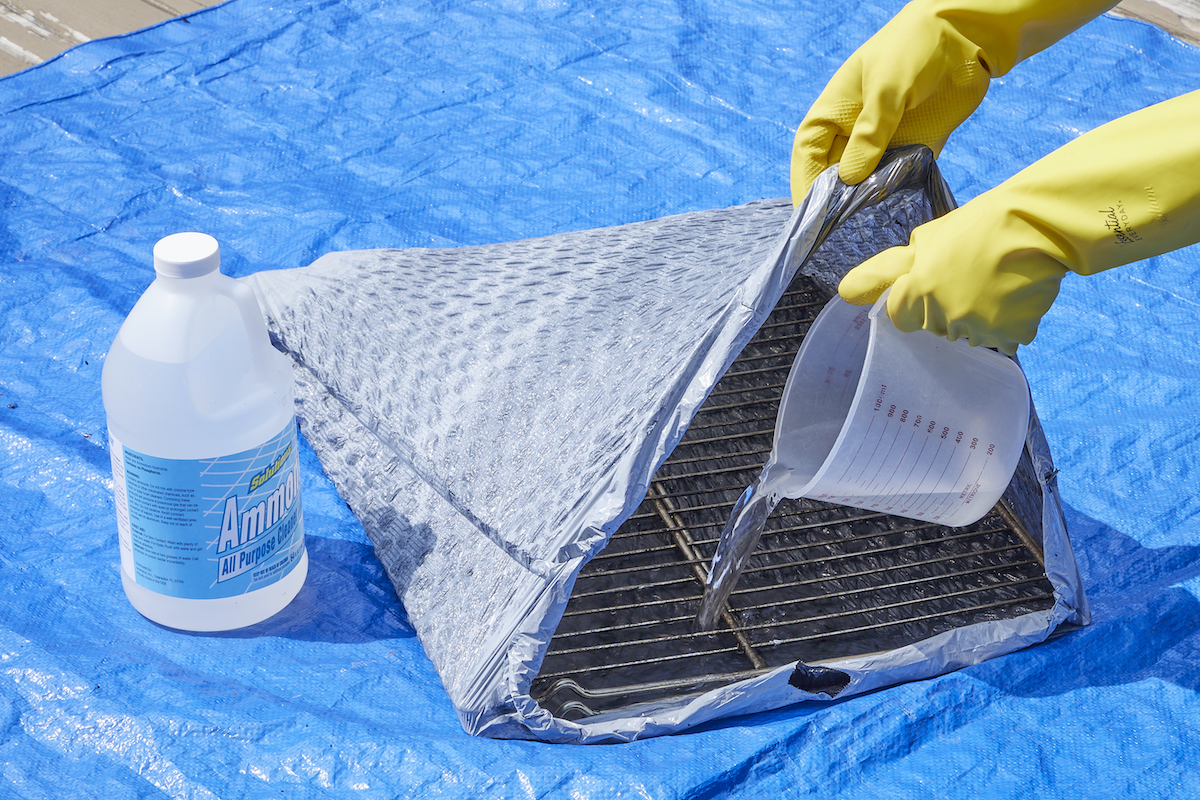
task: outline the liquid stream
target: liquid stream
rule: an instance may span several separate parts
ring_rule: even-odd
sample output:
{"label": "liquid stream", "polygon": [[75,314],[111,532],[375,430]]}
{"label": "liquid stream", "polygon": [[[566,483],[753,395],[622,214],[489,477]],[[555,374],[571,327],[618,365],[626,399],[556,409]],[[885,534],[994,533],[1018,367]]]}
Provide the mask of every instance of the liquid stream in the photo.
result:
{"label": "liquid stream", "polygon": [[748,487],[739,498],[722,533],[709,572],[697,621],[698,629],[708,631],[713,630],[729,596],[736,585],[748,559],[758,544],[769,516],[780,500],[779,479],[777,465],[772,461],[762,472],[756,482]]}

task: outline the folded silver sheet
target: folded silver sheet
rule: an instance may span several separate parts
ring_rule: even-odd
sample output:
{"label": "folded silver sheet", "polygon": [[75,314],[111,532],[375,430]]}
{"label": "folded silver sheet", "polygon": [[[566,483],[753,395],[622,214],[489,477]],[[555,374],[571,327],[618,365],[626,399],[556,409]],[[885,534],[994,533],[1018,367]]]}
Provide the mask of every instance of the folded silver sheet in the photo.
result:
{"label": "folded silver sheet", "polygon": [[[639,504],[657,467],[669,455],[714,384],[761,324],[798,269],[830,288],[850,268],[881,247],[906,241],[910,229],[954,205],[926,150],[895,155],[862,186],[846,187],[827,171],[798,210],[782,199],[516,242],[451,249],[378,250],[329,253],[307,268],[256,273],[245,280],[257,291],[275,341],[294,358],[302,430],[340,493],[361,521],[467,731],[480,735],[587,743],[617,741],[674,732],[721,717],[829,698],[797,688],[795,664],[694,697],[578,722],[553,717],[528,694],[580,570]],[[850,678],[840,697],[937,674],[1042,641],[1063,622],[1086,623],[1086,608],[1057,499],[1046,492],[1041,534],[1057,602],[1050,611],[960,628],[911,646],[832,664]],[[1043,489],[1053,489],[1053,470],[1038,429],[1029,444],[1041,454]]]}

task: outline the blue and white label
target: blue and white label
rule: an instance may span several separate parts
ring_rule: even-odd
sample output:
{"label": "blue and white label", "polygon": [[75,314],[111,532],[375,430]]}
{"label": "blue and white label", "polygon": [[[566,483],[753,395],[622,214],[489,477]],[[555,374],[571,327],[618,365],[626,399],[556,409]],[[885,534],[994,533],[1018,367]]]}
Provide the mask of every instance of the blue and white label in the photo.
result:
{"label": "blue and white label", "polygon": [[182,598],[205,599],[229,597],[260,589],[282,579],[300,562],[304,549],[295,420],[258,448],[213,459],[183,460],[156,458],[131,449],[110,436],[122,567],[138,584],[158,593]]}

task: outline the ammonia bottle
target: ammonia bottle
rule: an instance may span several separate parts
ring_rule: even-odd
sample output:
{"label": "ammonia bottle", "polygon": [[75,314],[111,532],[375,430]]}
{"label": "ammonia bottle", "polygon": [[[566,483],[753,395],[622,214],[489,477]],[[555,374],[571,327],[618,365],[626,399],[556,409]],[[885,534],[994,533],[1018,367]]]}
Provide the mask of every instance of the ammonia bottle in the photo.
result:
{"label": "ammonia bottle", "polygon": [[304,584],[308,562],[304,544],[291,367],[287,358],[272,347],[253,289],[219,273],[219,245],[210,235],[181,232],[158,241],[153,252],[157,276],[123,323],[105,361],[102,382],[114,482],[123,586],[132,605],[147,618],[169,627],[197,631],[228,630],[262,621],[285,607]]}

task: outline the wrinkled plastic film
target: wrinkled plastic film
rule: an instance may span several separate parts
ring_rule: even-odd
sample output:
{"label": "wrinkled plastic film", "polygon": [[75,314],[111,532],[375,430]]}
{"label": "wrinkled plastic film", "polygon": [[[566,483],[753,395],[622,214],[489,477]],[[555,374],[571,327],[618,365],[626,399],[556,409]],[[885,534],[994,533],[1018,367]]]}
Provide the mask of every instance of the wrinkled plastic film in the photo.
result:
{"label": "wrinkled plastic film", "polygon": [[[659,701],[577,722],[552,715],[528,694],[566,605],[577,573],[640,503],[656,469],[667,458],[705,397],[778,300],[798,269],[826,286],[881,248],[904,242],[911,227],[953,204],[927,150],[914,148],[890,155],[877,175],[857,187],[846,187],[827,171],[798,210],[782,200],[504,244],[446,250],[368,251],[331,254],[306,269],[255,274],[249,280],[263,299],[273,333],[298,362],[302,428],[335,484],[362,522],[467,730],[482,735],[578,742],[622,741],[683,730],[702,721],[825,697],[787,683],[795,664],[689,698]],[[962,634],[947,639],[949,649],[919,663],[879,657],[867,673],[851,664],[843,697],[873,686],[939,672],[970,657],[979,643]],[[1031,622],[1022,618],[985,624],[977,635],[1018,648]]]}

